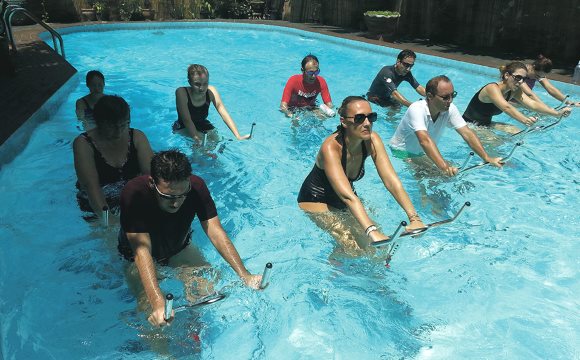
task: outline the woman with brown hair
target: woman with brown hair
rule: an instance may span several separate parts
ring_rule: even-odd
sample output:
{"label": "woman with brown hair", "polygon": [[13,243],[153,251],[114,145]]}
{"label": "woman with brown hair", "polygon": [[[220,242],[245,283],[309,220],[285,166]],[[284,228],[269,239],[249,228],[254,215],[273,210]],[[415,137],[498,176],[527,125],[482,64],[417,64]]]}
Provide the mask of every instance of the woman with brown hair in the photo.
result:
{"label": "woman with brown hair", "polygon": [[[299,207],[309,213],[318,226],[328,230],[347,251],[359,251],[368,247],[371,242],[380,241],[387,238],[373,223],[353,187],[353,182],[360,180],[365,175],[364,164],[367,155],[373,159],[379,176],[387,189],[406,213],[410,224],[407,230],[425,228],[390,161],[381,138],[377,133],[372,131],[372,124],[377,118],[377,114],[373,112],[368,101],[358,95],[345,98],[339,110],[340,122],[338,129],[324,140],[317,155],[314,167],[302,185],[298,198]],[[343,210],[348,208],[351,215],[346,220],[343,215],[348,215]]]}
{"label": "woman with brown hair", "polygon": [[534,124],[538,118],[525,116],[514,106],[509,101],[513,99],[523,106],[531,110],[545,114],[555,116],[568,116],[570,113],[570,108],[565,108],[557,111],[547,106],[543,103],[535,100],[526,95],[522,90],[521,87],[528,74],[527,67],[522,62],[513,62],[500,68],[500,81],[487,84],[474,95],[462,117],[468,122],[483,126],[489,126],[509,132],[515,131],[505,124],[492,122],[492,117],[500,114],[504,112],[511,117],[520,122],[528,126]]}

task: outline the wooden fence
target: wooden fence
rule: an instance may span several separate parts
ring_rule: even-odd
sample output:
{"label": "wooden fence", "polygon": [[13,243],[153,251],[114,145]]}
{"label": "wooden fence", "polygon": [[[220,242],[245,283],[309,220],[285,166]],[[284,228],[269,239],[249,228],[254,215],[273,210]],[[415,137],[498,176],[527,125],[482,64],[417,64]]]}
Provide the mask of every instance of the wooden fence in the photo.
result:
{"label": "wooden fence", "polygon": [[324,24],[354,29],[364,29],[362,14],[368,10],[400,10],[402,14],[399,24],[398,37],[409,39],[415,38],[428,39],[435,42],[445,42],[489,52],[517,53],[524,56],[533,57],[541,53],[559,62],[574,66],[580,59],[580,0],[554,0],[550,1],[538,0],[438,0],[285,0],[285,12],[287,20],[297,22],[312,22],[310,13],[313,3],[321,3],[319,21]]}

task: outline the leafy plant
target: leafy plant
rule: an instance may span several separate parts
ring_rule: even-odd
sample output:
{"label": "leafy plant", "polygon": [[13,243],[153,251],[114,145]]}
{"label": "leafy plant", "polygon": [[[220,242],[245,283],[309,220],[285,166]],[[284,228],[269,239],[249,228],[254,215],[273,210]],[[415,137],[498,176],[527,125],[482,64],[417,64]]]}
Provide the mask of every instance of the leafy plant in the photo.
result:
{"label": "leafy plant", "polygon": [[49,22],[49,15],[46,9],[45,0],[41,0],[42,11],[41,18],[43,22]]}
{"label": "leafy plant", "polygon": [[96,12],[98,14],[102,14],[105,9],[106,4],[102,2],[98,1],[93,4],[93,8]]}
{"label": "leafy plant", "polygon": [[363,14],[366,16],[385,17],[400,17],[401,15],[399,12],[395,11],[368,11]]}
{"label": "leafy plant", "polygon": [[140,5],[140,0],[121,0],[119,3],[119,15],[122,21],[126,21],[140,19],[142,16],[142,9]]}

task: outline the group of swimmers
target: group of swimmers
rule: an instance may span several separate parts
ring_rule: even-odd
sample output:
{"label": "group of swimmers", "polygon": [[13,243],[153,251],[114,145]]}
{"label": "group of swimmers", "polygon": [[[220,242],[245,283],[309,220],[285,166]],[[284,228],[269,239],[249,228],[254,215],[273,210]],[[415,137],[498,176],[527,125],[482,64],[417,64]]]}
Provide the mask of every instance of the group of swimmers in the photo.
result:
{"label": "group of swimmers", "polygon": [[[457,95],[450,79],[443,75],[433,78],[423,87],[413,77],[410,70],[415,64],[416,54],[409,50],[402,50],[394,65],[385,67],[377,74],[366,96],[347,96],[337,110],[340,120],[337,130],[324,140],[319,150],[313,167],[300,188],[298,204],[320,226],[329,231],[347,252],[364,252],[372,243],[388,239],[372,221],[352,186],[365,175],[364,161],[370,155],[384,185],[405,212],[409,220],[407,230],[422,229],[426,226],[417,212],[392,165],[381,137],[371,129],[378,117],[371,107],[371,102],[383,107],[401,104],[409,107],[390,142],[391,150],[396,157],[414,159],[425,154],[445,175],[454,176],[458,169],[443,159],[436,145],[445,127],[453,127],[483,160],[498,167],[502,166],[501,158],[489,157],[475,132],[466,125],[465,121],[488,125],[492,116],[504,112],[526,124],[533,124],[537,119],[525,116],[511,103],[512,99],[529,109],[556,116],[567,116],[571,110],[569,106],[557,111],[544,104],[532,91],[533,83],[524,86],[533,69],[534,75],[553,97],[563,101],[564,97],[544,76],[549,71],[546,65],[512,63],[501,69],[501,80],[485,86],[473,97],[462,118],[452,101]],[[154,154],[145,133],[130,127],[130,107],[123,98],[104,94],[105,78],[99,71],[89,71],[85,81],[91,93],[76,101],[76,114],[86,130],[74,140],[73,146],[79,203],[82,209],[101,217],[108,216],[110,210],[121,214],[117,248],[124,258],[135,263],[138,278],[151,309],[148,319],[152,325],[161,326],[171,321],[164,313],[164,298],[157,280],[155,263],[177,266],[182,276],[188,278],[184,266],[200,266],[206,264],[193,247],[188,246],[192,237],[191,224],[196,214],[203,230],[221,255],[248,287],[258,288],[262,276],[251,274],[245,267],[237,251],[222,226],[212,197],[203,179],[192,174],[191,164],[185,155],[177,150],[162,151]],[[211,103],[237,139],[244,140],[250,137],[239,133],[216,88],[209,85],[209,72],[204,66],[195,64],[187,68],[189,86],[176,89],[177,120],[173,125],[174,132],[191,137],[197,146],[205,135],[217,142],[218,137],[214,126],[207,119]],[[292,76],[286,84],[279,109],[291,118],[297,110],[316,110],[316,95],[322,94],[324,114],[332,113],[334,108],[326,82],[320,75],[319,60],[313,55],[307,55],[301,63],[302,74]],[[408,81],[425,99],[412,103],[396,90],[401,81]],[[184,281],[189,292],[192,281]],[[568,105],[580,106],[568,100]],[[349,215],[352,221],[344,220]]]}

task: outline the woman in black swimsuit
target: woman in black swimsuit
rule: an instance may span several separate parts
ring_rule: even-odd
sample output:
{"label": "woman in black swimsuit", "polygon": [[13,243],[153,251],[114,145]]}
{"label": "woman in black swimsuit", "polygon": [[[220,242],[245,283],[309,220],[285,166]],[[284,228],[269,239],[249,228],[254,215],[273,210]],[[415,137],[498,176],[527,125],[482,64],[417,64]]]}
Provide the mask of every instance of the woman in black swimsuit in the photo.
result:
{"label": "woman in black swimsuit", "polygon": [[570,113],[570,108],[565,108],[559,111],[553,109],[540,102],[534,100],[525,94],[520,87],[524,82],[528,73],[525,64],[518,62],[513,62],[500,68],[501,79],[500,81],[488,84],[479,90],[473,97],[463,115],[463,118],[468,122],[483,126],[491,126],[509,132],[516,132],[520,130],[505,124],[492,122],[492,117],[500,114],[504,112],[516,120],[528,126],[533,125],[538,119],[534,117],[528,117],[524,115],[514,106],[508,102],[513,99],[528,109],[542,113],[555,116],[568,116]]}
{"label": "woman in black swimsuit", "polygon": [[[378,116],[372,111],[369,102],[358,96],[349,96],[343,102],[339,110],[341,124],[336,132],[325,139],[317,155],[314,167],[303,183],[298,198],[300,208],[311,214],[314,221],[323,228],[327,229],[346,250],[358,250],[366,248],[372,242],[388,238],[375,227],[354,190],[352,183],[364,177],[364,162],[366,157],[370,155],[385,186],[404,210],[409,218],[409,230],[424,227],[390,161],[380,136],[372,130],[372,124]],[[348,208],[358,226],[347,225],[336,216],[337,211]]]}
{"label": "woman in black swimsuit", "polygon": [[86,74],[86,85],[90,93],[80,98],[76,102],[76,111],[77,118],[82,124],[82,128],[86,131],[91,130],[96,126],[93,118],[94,107],[96,103],[103,95],[105,83],[104,75],[100,71],[92,70]]}
{"label": "woman in black swimsuit", "polygon": [[208,70],[203,65],[193,64],[188,67],[188,81],[191,87],[181,87],[176,90],[176,106],[178,114],[178,119],[173,125],[173,130],[183,135],[191,137],[198,146],[202,142],[203,134],[207,134],[210,141],[218,141],[218,137],[214,127],[207,119],[210,102],[212,103],[220,115],[222,119],[238,140],[242,140],[249,139],[250,135],[241,136],[238,131],[235,123],[232,119],[224,105],[216,88],[213,86],[208,85],[209,77]]}
{"label": "woman in black swimsuit", "polygon": [[122,97],[104,95],[94,106],[94,115],[97,127],[78,136],[73,142],[74,163],[78,181],[77,186],[79,190],[77,197],[82,210],[87,211],[92,211],[96,214],[101,214],[101,210],[106,206],[113,210],[118,203],[120,193],[125,183],[138,175],[150,173],[150,164],[153,154],[147,138],[143,132],[129,127],[130,121],[130,107]]}

